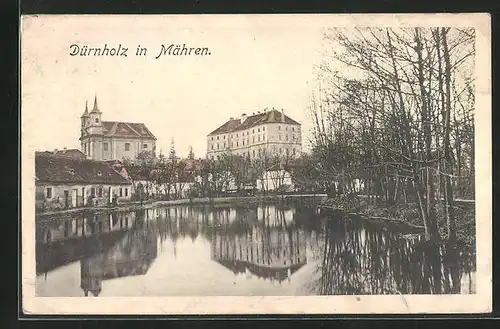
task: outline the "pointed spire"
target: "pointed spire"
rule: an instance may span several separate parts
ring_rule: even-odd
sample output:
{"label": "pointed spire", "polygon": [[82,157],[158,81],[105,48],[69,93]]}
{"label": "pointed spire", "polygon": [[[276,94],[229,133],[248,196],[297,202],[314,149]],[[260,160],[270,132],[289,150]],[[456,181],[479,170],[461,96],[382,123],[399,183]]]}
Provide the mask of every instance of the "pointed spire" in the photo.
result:
{"label": "pointed spire", "polygon": [[82,117],[87,117],[89,116],[88,107],[88,102],[86,99],[85,106],[85,110],[83,114],[82,113]]}
{"label": "pointed spire", "polygon": [[97,96],[95,95],[94,103],[92,112],[96,112],[98,113],[100,112],[98,108]]}

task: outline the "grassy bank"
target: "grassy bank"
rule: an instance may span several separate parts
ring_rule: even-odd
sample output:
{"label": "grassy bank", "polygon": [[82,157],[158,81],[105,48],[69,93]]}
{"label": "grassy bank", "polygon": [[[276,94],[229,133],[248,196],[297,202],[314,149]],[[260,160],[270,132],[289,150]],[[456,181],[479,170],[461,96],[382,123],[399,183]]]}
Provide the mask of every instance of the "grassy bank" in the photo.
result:
{"label": "grassy bank", "polygon": [[44,218],[55,216],[71,216],[80,213],[95,213],[93,214],[121,211],[131,211],[143,209],[147,209],[157,207],[162,207],[182,205],[199,205],[203,204],[224,205],[233,205],[237,206],[246,205],[253,205],[265,203],[270,203],[296,199],[301,198],[309,198],[314,197],[320,199],[325,199],[326,196],[321,194],[299,194],[295,195],[286,195],[282,196],[276,195],[233,197],[203,198],[182,199],[174,200],[149,200],[141,202],[136,201],[118,204],[117,206],[103,207],[91,207],[67,209],[37,213],[37,217]]}
{"label": "grassy bank", "polygon": [[[325,199],[320,206],[325,209],[340,210],[351,214],[355,214],[370,219],[381,220],[405,223],[413,227],[424,228],[424,224],[420,217],[418,207],[416,203],[412,203],[391,205],[381,202],[370,201],[367,197],[352,195],[338,197]],[[453,211],[457,224],[457,235],[459,243],[468,246],[472,246],[475,242],[475,203],[468,201],[456,201],[453,207]],[[435,207],[441,237],[446,237],[446,225],[443,205],[438,202]]]}

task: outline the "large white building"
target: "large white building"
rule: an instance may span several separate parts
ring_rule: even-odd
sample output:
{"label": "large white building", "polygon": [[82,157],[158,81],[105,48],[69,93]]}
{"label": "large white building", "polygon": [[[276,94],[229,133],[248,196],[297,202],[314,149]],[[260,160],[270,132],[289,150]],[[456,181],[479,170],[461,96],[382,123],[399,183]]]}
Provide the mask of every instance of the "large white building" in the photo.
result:
{"label": "large white building", "polygon": [[256,158],[264,152],[271,154],[282,155],[298,156],[301,151],[302,140],[301,129],[301,124],[287,116],[283,110],[279,111],[274,109],[261,111],[248,116],[243,113],[240,118],[231,118],[226,122],[207,136],[207,158],[214,159],[225,153],[228,153]]}

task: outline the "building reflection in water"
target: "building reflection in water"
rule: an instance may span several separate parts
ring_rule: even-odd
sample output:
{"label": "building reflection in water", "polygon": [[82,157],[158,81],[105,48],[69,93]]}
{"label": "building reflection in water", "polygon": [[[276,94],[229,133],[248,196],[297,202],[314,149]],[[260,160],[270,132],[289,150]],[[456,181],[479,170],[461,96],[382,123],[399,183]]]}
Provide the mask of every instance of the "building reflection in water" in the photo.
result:
{"label": "building reflection in water", "polygon": [[[157,246],[157,238],[156,229],[153,222],[141,218],[134,229],[130,231],[110,249],[103,253],[97,254],[84,259],[80,262],[81,274],[81,287],[85,296],[93,295],[98,296],[102,289],[102,281],[129,276],[145,275],[156,258],[158,253]],[[143,210],[142,217],[146,213]]]}
{"label": "building reflection in water", "polygon": [[[216,221],[227,224],[213,233],[211,244],[211,255],[212,259],[230,270],[235,274],[253,275],[274,282],[280,283],[287,279],[307,262],[306,253],[306,237],[304,232],[297,230],[293,225],[293,211],[269,206],[260,206],[252,212],[239,212],[234,209],[226,209],[216,213]],[[251,223],[253,218],[255,222]]]}
{"label": "building reflection in water", "polygon": [[76,215],[70,218],[58,219],[53,219],[49,222],[37,225],[36,234],[36,258],[37,274],[45,273],[54,269],[104,251],[112,247],[118,240],[122,238],[127,231],[133,228],[136,222],[136,212],[118,212],[110,214],[84,214]]}
{"label": "building reflection in water", "polygon": [[126,276],[141,275],[145,274],[157,256],[157,235],[154,223],[146,220],[144,211],[119,213],[83,215],[42,225],[37,226],[37,246],[36,250],[37,266],[37,274],[44,274],[58,267],[80,260],[81,286],[85,296],[98,296],[102,289],[102,281]]}
{"label": "building reflection in water", "polygon": [[[318,215],[315,207],[275,205],[238,207],[226,205],[211,206],[207,205],[190,206],[186,205],[120,213],[78,216],[65,220],[52,219],[47,222],[37,222],[37,244],[36,249],[37,275],[43,274],[70,263],[80,262],[81,288],[86,296],[99,296],[106,280],[128,276],[145,275],[159,253],[172,252],[176,259],[179,241],[190,241],[197,246],[198,257],[210,257],[214,266],[220,265],[235,274],[263,279],[274,284],[295,279],[308,290],[308,294],[323,295],[371,294],[473,293],[475,289],[475,244],[471,241],[471,247],[461,246],[459,263],[449,261],[445,252],[428,250],[415,232],[391,224],[358,219],[340,214]],[[292,275],[309,263],[304,275]],[[206,269],[186,268],[181,271],[192,272]],[[209,265],[205,265],[207,271],[213,270]]]}

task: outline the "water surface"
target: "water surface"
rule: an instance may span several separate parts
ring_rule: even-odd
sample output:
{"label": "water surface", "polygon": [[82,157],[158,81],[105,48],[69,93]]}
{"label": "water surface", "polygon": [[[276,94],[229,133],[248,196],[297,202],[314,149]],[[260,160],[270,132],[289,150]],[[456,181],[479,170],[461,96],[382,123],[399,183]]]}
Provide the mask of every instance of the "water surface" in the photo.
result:
{"label": "water surface", "polygon": [[[290,205],[268,205],[241,207],[223,206],[182,206],[95,215],[76,215],[69,219],[50,218],[46,221],[38,221],[36,233],[36,249],[37,269],[36,296],[272,296],[367,294],[412,294],[451,293],[454,286],[460,290],[454,293],[475,293],[475,249],[462,247],[459,261],[454,263],[447,262],[442,251],[430,251],[416,232],[403,226],[369,221],[341,214],[320,215],[315,206],[297,203]],[[459,277],[453,280],[450,271],[458,268]]]}

